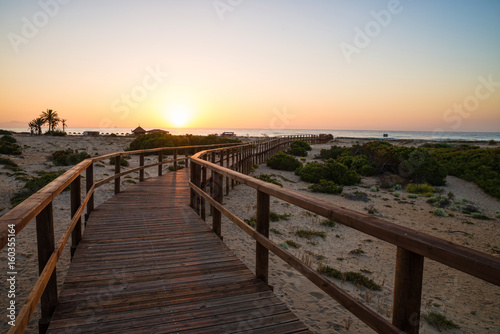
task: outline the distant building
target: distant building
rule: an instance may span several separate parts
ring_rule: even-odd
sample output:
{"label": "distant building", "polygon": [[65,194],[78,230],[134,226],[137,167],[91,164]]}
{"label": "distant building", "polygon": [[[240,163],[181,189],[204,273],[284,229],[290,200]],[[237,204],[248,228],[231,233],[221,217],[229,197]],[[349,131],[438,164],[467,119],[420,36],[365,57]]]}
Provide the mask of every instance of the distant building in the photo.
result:
{"label": "distant building", "polygon": [[84,131],[83,134],[85,136],[99,136],[100,134],[100,132],[98,131]]}
{"label": "distant building", "polygon": [[141,134],[146,134],[146,129],[145,131],[142,127],[138,126],[136,129],[132,130],[132,133],[136,136],[143,135]]}
{"label": "distant building", "polygon": [[236,136],[234,132],[223,132],[220,136],[220,137],[227,138],[232,138]]}

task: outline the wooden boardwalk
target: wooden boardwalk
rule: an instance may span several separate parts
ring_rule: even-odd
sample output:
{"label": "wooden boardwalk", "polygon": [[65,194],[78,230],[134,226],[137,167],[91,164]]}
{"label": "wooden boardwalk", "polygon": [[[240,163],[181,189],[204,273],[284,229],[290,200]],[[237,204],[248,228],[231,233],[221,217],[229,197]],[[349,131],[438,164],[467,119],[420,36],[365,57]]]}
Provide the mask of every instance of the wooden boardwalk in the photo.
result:
{"label": "wooden boardwalk", "polygon": [[305,333],[310,331],[273,293],[268,286],[256,278],[251,272],[222,242],[205,222],[199,218],[189,206],[188,174],[184,170],[148,180],[128,188],[100,206],[92,212],[82,240],[77,249],[59,297],[59,302],[49,327],[49,333],[231,333],[239,332],[272,333]]}

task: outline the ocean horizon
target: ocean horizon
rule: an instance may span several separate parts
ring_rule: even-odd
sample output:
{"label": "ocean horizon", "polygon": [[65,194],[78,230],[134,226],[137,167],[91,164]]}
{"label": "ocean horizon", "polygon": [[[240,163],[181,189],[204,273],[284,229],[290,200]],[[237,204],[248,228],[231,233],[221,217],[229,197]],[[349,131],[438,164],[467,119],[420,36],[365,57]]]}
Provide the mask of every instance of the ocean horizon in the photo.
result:
{"label": "ocean horizon", "polygon": [[[335,137],[362,138],[387,139],[429,140],[442,141],[452,140],[469,141],[486,141],[491,140],[500,141],[500,132],[449,132],[427,131],[404,131],[382,130],[347,130],[325,129],[267,129],[225,128],[156,128],[168,131],[172,134],[177,135],[189,134],[198,135],[220,134],[228,131],[233,132],[239,137],[263,137],[267,136],[272,137],[285,135],[330,134]],[[121,128],[77,127],[68,127],[64,130],[70,135],[80,135],[87,131],[98,131],[102,135],[107,135],[111,134],[122,135],[131,134],[132,128]],[[29,133],[28,129],[24,127],[2,127],[2,129],[19,133]],[[145,128],[145,130],[151,130],[154,128]],[[387,137],[383,137],[386,133]]]}

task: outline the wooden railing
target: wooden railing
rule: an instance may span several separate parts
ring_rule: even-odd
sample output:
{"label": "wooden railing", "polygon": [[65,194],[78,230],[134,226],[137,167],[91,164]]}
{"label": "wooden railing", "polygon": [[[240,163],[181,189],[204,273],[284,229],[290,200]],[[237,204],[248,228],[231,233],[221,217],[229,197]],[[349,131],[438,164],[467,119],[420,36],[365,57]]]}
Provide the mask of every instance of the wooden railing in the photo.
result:
{"label": "wooden railing", "polygon": [[[219,145],[189,146],[162,148],[122,152],[118,152],[85,160],[76,165],[27,199],[0,218],[0,249],[4,248],[8,243],[10,231],[17,235],[32,221],[36,219],[36,226],[39,268],[39,277],[22,308],[16,318],[15,327],[11,327],[8,333],[22,333],[26,327],[37,306],[41,299],[41,318],[39,322],[40,333],[46,333],[51,317],[58,302],[57,281],[55,267],[70,237],[72,241],[71,252],[72,257],[82,236],[82,215],[86,207],[86,219],[94,208],[94,193],[97,188],[109,182],[114,180],[114,193],[120,193],[121,177],[134,172],[139,172],[139,181],[144,181],[144,169],[158,166],[158,176],[163,174],[163,165],[173,163],[174,171],[178,169],[179,162],[188,160],[190,155],[199,151],[221,147],[228,147],[240,144],[222,144]],[[59,241],[55,243],[53,216],[53,200],[70,185],[71,190],[71,221]],[[94,181],[94,163],[115,157],[115,174],[99,181]],[[120,163],[121,157],[126,155],[139,155],[139,166],[122,171]],[[157,153],[158,162],[144,165],[144,156]],[[81,175],[85,172],[86,179],[86,189],[83,201],[81,199]],[[172,155],[171,159],[162,159],[166,155]]]}
{"label": "wooden railing", "polygon": [[[257,242],[256,251],[256,276],[267,283],[268,279],[268,251],[272,252],[299,272],[374,330],[380,333],[419,333],[419,328],[424,257],[431,259],[496,285],[500,285],[500,259],[488,254],[480,252],[367,215],[343,208],[337,205],[268,183],[249,176],[248,160],[257,163],[262,162],[273,153],[284,148],[289,142],[285,137],[256,146],[244,146],[203,151],[196,154],[190,158],[191,178],[191,206],[204,220],[206,201],[210,206],[212,217],[212,227],[215,233],[221,237],[221,214],[225,216]],[[308,266],[296,257],[269,239],[269,212],[271,196],[275,197],[302,208],[397,246],[392,323],[345,292],[335,284]],[[223,193],[228,191],[230,182],[233,186],[235,182],[257,190],[257,202],[256,229],[251,227],[222,205]],[[321,142],[321,138],[305,137],[302,140]]]}

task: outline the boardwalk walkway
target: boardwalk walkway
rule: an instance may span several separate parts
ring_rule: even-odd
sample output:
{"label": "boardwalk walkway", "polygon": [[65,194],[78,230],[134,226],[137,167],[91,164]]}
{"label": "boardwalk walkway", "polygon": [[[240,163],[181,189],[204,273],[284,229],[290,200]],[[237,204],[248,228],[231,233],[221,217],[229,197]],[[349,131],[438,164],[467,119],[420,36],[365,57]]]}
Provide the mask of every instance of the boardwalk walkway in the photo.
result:
{"label": "boardwalk walkway", "polygon": [[225,246],[204,221],[199,218],[189,206],[189,194],[188,177],[184,170],[145,181],[131,187],[115,196],[92,212],[84,236],[77,249],[59,297],[59,302],[49,328],[49,333],[225,333],[244,332],[267,333],[298,333],[309,332],[307,328],[272,292],[267,285],[256,279],[249,269]]}

